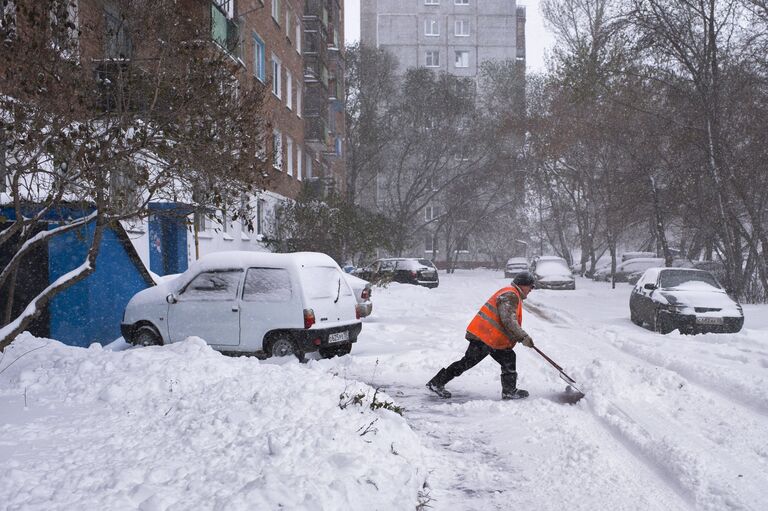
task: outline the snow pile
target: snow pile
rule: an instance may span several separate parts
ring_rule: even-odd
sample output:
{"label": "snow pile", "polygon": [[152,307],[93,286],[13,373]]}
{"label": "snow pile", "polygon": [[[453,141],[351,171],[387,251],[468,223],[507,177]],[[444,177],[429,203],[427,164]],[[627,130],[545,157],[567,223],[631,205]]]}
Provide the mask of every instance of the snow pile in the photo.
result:
{"label": "snow pile", "polygon": [[17,339],[0,363],[0,407],[4,410],[0,433],[0,496],[3,509],[305,509],[390,509],[415,507],[424,477],[419,440],[402,417],[384,407],[374,410],[371,403],[384,404],[390,399],[368,386],[327,373],[322,364],[299,365],[295,360],[269,363],[250,358],[224,358],[198,338],[167,346],[113,352],[96,346],[86,350],[24,335]]}

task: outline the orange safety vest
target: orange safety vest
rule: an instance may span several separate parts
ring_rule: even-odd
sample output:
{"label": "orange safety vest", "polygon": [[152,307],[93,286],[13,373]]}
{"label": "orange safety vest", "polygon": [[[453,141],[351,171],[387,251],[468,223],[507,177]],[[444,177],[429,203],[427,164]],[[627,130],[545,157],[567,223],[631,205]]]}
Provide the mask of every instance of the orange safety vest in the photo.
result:
{"label": "orange safety vest", "polygon": [[515,287],[509,286],[499,290],[490,298],[486,302],[480,309],[468,326],[467,331],[475,336],[494,349],[506,349],[513,348],[516,343],[510,340],[506,332],[500,319],[497,307],[497,300],[500,295],[510,292],[514,292],[518,298],[516,317],[518,324],[522,325],[522,298],[519,290]]}

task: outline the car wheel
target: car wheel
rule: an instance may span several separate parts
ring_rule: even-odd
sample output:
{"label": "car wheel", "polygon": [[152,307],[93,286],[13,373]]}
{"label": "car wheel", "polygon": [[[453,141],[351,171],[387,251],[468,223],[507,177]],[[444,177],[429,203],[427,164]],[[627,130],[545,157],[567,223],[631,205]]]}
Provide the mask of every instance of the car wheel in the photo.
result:
{"label": "car wheel", "polygon": [[630,319],[632,323],[638,326],[642,326],[644,322],[640,319],[638,317],[634,311],[635,310],[630,309]]}
{"label": "car wheel", "polygon": [[337,356],[341,357],[350,353],[352,345],[351,342],[343,345],[335,347],[327,348],[320,348],[319,352],[322,358],[328,359]]}
{"label": "car wheel", "polygon": [[656,332],[665,335],[669,333],[673,330],[668,324],[668,322],[663,315],[661,315],[659,311],[656,311],[654,318],[653,329]]}
{"label": "car wheel", "polygon": [[279,337],[270,342],[268,350],[268,355],[271,357],[282,357],[294,355],[298,356],[298,351],[295,342],[288,337]]}
{"label": "car wheel", "polygon": [[163,341],[162,338],[155,328],[149,325],[143,325],[137,329],[133,335],[133,343],[138,346],[146,346],[163,345]]}

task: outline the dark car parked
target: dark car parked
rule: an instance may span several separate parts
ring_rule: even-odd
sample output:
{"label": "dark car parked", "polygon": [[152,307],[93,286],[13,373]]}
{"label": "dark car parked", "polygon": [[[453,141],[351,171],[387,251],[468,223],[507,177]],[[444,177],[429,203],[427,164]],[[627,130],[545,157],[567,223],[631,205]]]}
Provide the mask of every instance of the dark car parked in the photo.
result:
{"label": "dark car parked", "polygon": [[682,333],[725,332],[739,332],[744,324],[744,317],[741,305],[730,297],[711,273],[703,270],[680,268],[650,268],[643,275],[635,286],[630,296],[630,317],[632,322],[638,325],[648,324],[654,331],[665,334],[677,329]]}
{"label": "dark car parked", "polygon": [[354,273],[359,277],[370,282],[378,283],[383,282],[395,282],[421,285],[430,288],[436,288],[439,284],[438,271],[432,262],[428,259],[416,258],[388,258],[376,260],[368,266]]}

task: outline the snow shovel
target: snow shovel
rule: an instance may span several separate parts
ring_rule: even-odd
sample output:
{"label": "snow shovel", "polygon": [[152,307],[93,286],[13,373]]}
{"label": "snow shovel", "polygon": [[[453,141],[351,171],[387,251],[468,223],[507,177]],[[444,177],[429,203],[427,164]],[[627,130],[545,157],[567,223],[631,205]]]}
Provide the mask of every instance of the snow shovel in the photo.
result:
{"label": "snow shovel", "polygon": [[574,403],[583,398],[586,395],[576,387],[576,381],[564,372],[561,366],[555,362],[535,346],[532,348],[547,361],[551,365],[558,370],[561,379],[563,379],[568,385],[566,388],[566,393],[569,397],[566,402]]}

